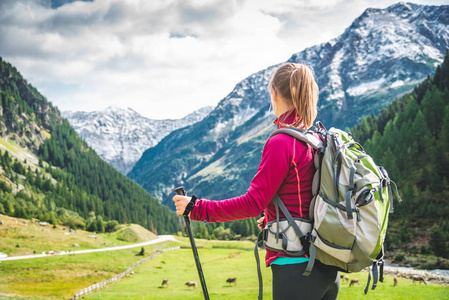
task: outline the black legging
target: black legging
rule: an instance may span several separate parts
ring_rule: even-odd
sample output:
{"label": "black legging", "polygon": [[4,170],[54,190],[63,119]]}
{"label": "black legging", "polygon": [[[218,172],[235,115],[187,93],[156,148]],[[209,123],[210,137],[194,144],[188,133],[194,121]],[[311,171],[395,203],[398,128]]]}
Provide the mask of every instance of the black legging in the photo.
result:
{"label": "black legging", "polygon": [[333,300],[337,299],[340,285],[340,278],[337,270],[330,269],[318,261],[315,261],[315,263],[311,273],[309,276],[304,276],[303,273],[307,265],[307,263],[281,265],[271,264],[272,273],[273,295],[273,300],[294,300],[298,299],[313,300]]}

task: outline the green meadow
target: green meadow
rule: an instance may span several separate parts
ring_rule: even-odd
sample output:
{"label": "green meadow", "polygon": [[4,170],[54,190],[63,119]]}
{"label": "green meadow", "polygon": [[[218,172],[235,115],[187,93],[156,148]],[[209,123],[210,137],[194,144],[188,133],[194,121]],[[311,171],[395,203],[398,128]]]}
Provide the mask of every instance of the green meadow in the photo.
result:
{"label": "green meadow", "polygon": [[[0,299],[20,299],[19,296],[28,299],[70,299],[77,291],[94,284],[111,278],[124,271],[129,267],[144,257],[136,255],[142,248],[130,248],[132,249],[82,254],[44,257],[40,258],[12,261],[3,261],[0,265]],[[164,242],[159,244],[144,247],[147,256],[152,255],[155,250],[176,246],[176,243],[170,242]]]}
{"label": "green meadow", "polygon": [[[128,277],[119,282],[87,295],[84,299],[203,299],[202,291],[191,249],[182,249],[164,253],[140,266],[134,269],[134,275]],[[254,255],[252,250],[213,248],[198,249],[210,299],[257,299],[258,291],[258,282]],[[366,296],[362,291],[367,282],[368,272],[362,272],[354,274],[349,274],[350,279],[356,278],[360,279],[360,284],[349,288],[349,283],[343,280],[341,284],[339,299],[449,299],[449,286],[430,284],[424,285],[412,284],[411,280],[399,278],[398,286],[393,287],[393,276],[386,276],[384,283],[380,283],[374,291],[370,290]],[[271,270],[263,266],[262,270],[264,283],[264,299],[271,299]],[[199,285],[195,288],[189,288],[184,283],[188,281],[195,281]],[[237,277],[237,285],[226,283],[226,279],[230,277]],[[162,279],[169,279],[169,287],[161,287]],[[264,251],[259,251],[261,261],[263,261]]]}
{"label": "green meadow", "polygon": [[[24,260],[0,262],[0,300],[23,299],[31,300],[56,299],[71,299],[75,293],[89,286],[111,278],[124,271],[139,260],[152,255],[155,251],[181,245],[181,249],[163,253],[135,268],[131,274],[117,282],[84,296],[84,299],[203,299],[202,291],[188,238],[177,237],[178,242],[167,242],[143,247],[145,251],[144,257],[135,255],[141,251],[140,247],[131,249],[74,255],[54,256]],[[198,239],[196,241],[209,293],[211,299],[256,299],[258,294],[258,281],[253,250],[254,243],[250,241],[211,241]],[[16,227],[16,231],[2,231],[2,244],[0,248],[10,256],[34,253],[32,249],[39,251],[99,248],[115,245],[121,245],[154,238],[148,231],[133,225],[127,226],[112,234],[98,234],[96,239],[90,239],[87,232],[78,231],[70,240],[61,228],[42,228],[17,222],[12,218],[7,220],[9,224]],[[350,288],[347,281],[342,281],[339,299],[449,299],[449,286],[430,284],[412,284],[411,280],[400,278],[398,287],[393,287],[393,277],[387,275],[384,283],[380,283],[376,289],[364,296],[363,289],[367,280],[367,272],[349,274],[350,279],[356,278],[360,279],[360,284]],[[264,299],[271,299],[271,270],[262,266],[264,285]],[[186,281],[197,281],[197,288],[185,286]],[[81,244],[78,249],[72,249],[71,244],[75,239]],[[233,277],[237,278],[237,284],[230,284],[225,281]],[[169,279],[169,285],[162,288],[161,284],[164,279]],[[260,260],[264,261],[264,251],[259,251]]]}

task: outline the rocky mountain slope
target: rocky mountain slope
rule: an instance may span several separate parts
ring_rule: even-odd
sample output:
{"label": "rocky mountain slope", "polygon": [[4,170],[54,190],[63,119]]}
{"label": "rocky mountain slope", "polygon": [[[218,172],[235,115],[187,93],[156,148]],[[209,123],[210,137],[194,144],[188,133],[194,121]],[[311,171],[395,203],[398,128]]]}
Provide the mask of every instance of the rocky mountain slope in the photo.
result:
{"label": "rocky mountain slope", "polygon": [[103,111],[83,112],[73,112],[67,111],[62,113],[80,137],[84,139],[105,161],[109,163],[122,173],[127,174],[139,159],[145,150],[154,146],[163,138],[172,131],[193,124],[202,120],[214,107],[205,107],[198,110],[181,119],[177,119],[155,120],[144,117],[129,107],[127,110],[114,107],[109,107]]}
{"label": "rocky mountain slope", "polygon": [[[329,127],[351,127],[365,115],[376,114],[398,96],[412,89],[415,84],[434,72],[436,65],[442,62],[446,49],[449,45],[449,6],[429,6],[406,3],[399,3],[384,9],[367,9],[343,34],[327,43],[308,48],[292,56],[288,61],[307,63],[314,68],[320,88],[319,119]],[[172,208],[172,190],[175,186],[183,185],[198,196],[213,199],[222,199],[244,193],[256,171],[264,142],[274,127],[271,123],[274,117],[269,111],[269,96],[266,86],[277,65],[251,75],[236,85],[233,91],[203,120],[191,126],[172,132],[155,147],[147,149],[128,176]]]}
{"label": "rocky mountain slope", "polygon": [[353,127],[363,116],[372,112],[376,114],[395,97],[409,90],[428,75],[433,72],[437,65],[441,63],[449,43],[449,6],[426,6],[409,3],[399,3],[384,9],[369,8],[348,27],[342,35],[326,43],[309,48],[292,56],[288,62],[305,62],[314,67],[320,89],[320,118],[334,126],[345,127]]}

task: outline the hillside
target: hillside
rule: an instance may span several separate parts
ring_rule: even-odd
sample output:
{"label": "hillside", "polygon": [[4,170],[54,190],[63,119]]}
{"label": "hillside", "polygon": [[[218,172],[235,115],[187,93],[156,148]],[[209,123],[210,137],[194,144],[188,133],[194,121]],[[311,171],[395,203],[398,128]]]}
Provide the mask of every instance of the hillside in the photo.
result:
{"label": "hillside", "polygon": [[404,200],[401,204],[395,206],[395,212],[391,215],[393,224],[387,235],[387,244],[389,250],[399,249],[409,253],[420,253],[425,254],[431,250],[436,256],[449,258],[449,203],[448,199],[449,193],[449,85],[449,51],[442,65],[437,68],[434,78],[430,76],[419,85],[414,88],[413,92],[406,94],[381,111],[380,116],[370,116],[363,119],[361,123],[352,130],[353,136],[362,143],[366,151],[372,155],[379,164],[385,166],[389,172],[390,176],[397,184]]}
{"label": "hillside", "polygon": [[156,233],[176,232],[179,227],[176,215],[163,206],[135,183],[127,178],[105,162],[82,140],[54,106],[22,77],[15,68],[0,58],[0,95],[1,99],[0,120],[0,213],[28,219],[34,217],[46,222],[66,224],[74,228],[86,226],[94,231],[105,231],[108,221],[116,220],[121,223],[128,222],[138,223]]}
{"label": "hillside", "polygon": [[153,233],[136,224],[121,225],[117,232],[109,233],[93,233],[82,229],[72,230],[67,226],[61,225],[41,225],[37,219],[30,220],[2,215],[0,219],[4,225],[0,225],[0,237],[2,241],[0,245],[0,252],[7,254],[9,257],[16,256],[38,254],[51,251],[70,251],[111,247],[131,244],[156,238]]}
{"label": "hillside", "polygon": [[[352,127],[365,115],[376,114],[399,96],[408,91],[434,71],[437,65],[442,62],[449,39],[449,6],[430,6],[400,3],[384,9],[369,9],[352,23],[342,35],[328,42],[304,50],[292,56],[288,61],[295,62],[305,62],[314,68],[320,89],[319,110],[318,120],[323,121],[327,127]],[[183,185],[188,192],[207,199],[226,199],[245,193],[260,161],[262,148],[268,136],[276,127],[271,123],[275,117],[269,110],[270,102],[267,85],[276,65],[251,75],[237,84],[233,91],[220,102],[217,106],[204,120],[193,125],[173,132],[165,138],[156,146],[147,150],[128,176],[173,210],[173,204],[171,200],[173,187]]]}

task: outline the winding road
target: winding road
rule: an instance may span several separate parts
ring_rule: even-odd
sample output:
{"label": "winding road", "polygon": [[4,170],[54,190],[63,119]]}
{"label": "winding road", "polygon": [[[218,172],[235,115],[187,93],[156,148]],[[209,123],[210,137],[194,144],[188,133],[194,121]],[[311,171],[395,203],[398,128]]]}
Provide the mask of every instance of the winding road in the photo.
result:
{"label": "winding road", "polygon": [[96,252],[113,251],[126,249],[145,246],[149,245],[163,242],[168,241],[177,241],[174,237],[170,235],[159,235],[156,239],[136,244],[120,246],[111,247],[107,248],[93,249],[73,251],[67,252],[68,251],[63,251],[53,254],[37,254],[31,255],[15,256],[3,258],[0,258],[0,262],[5,261],[29,259],[45,257],[49,257],[57,255],[67,255],[89,253]]}

